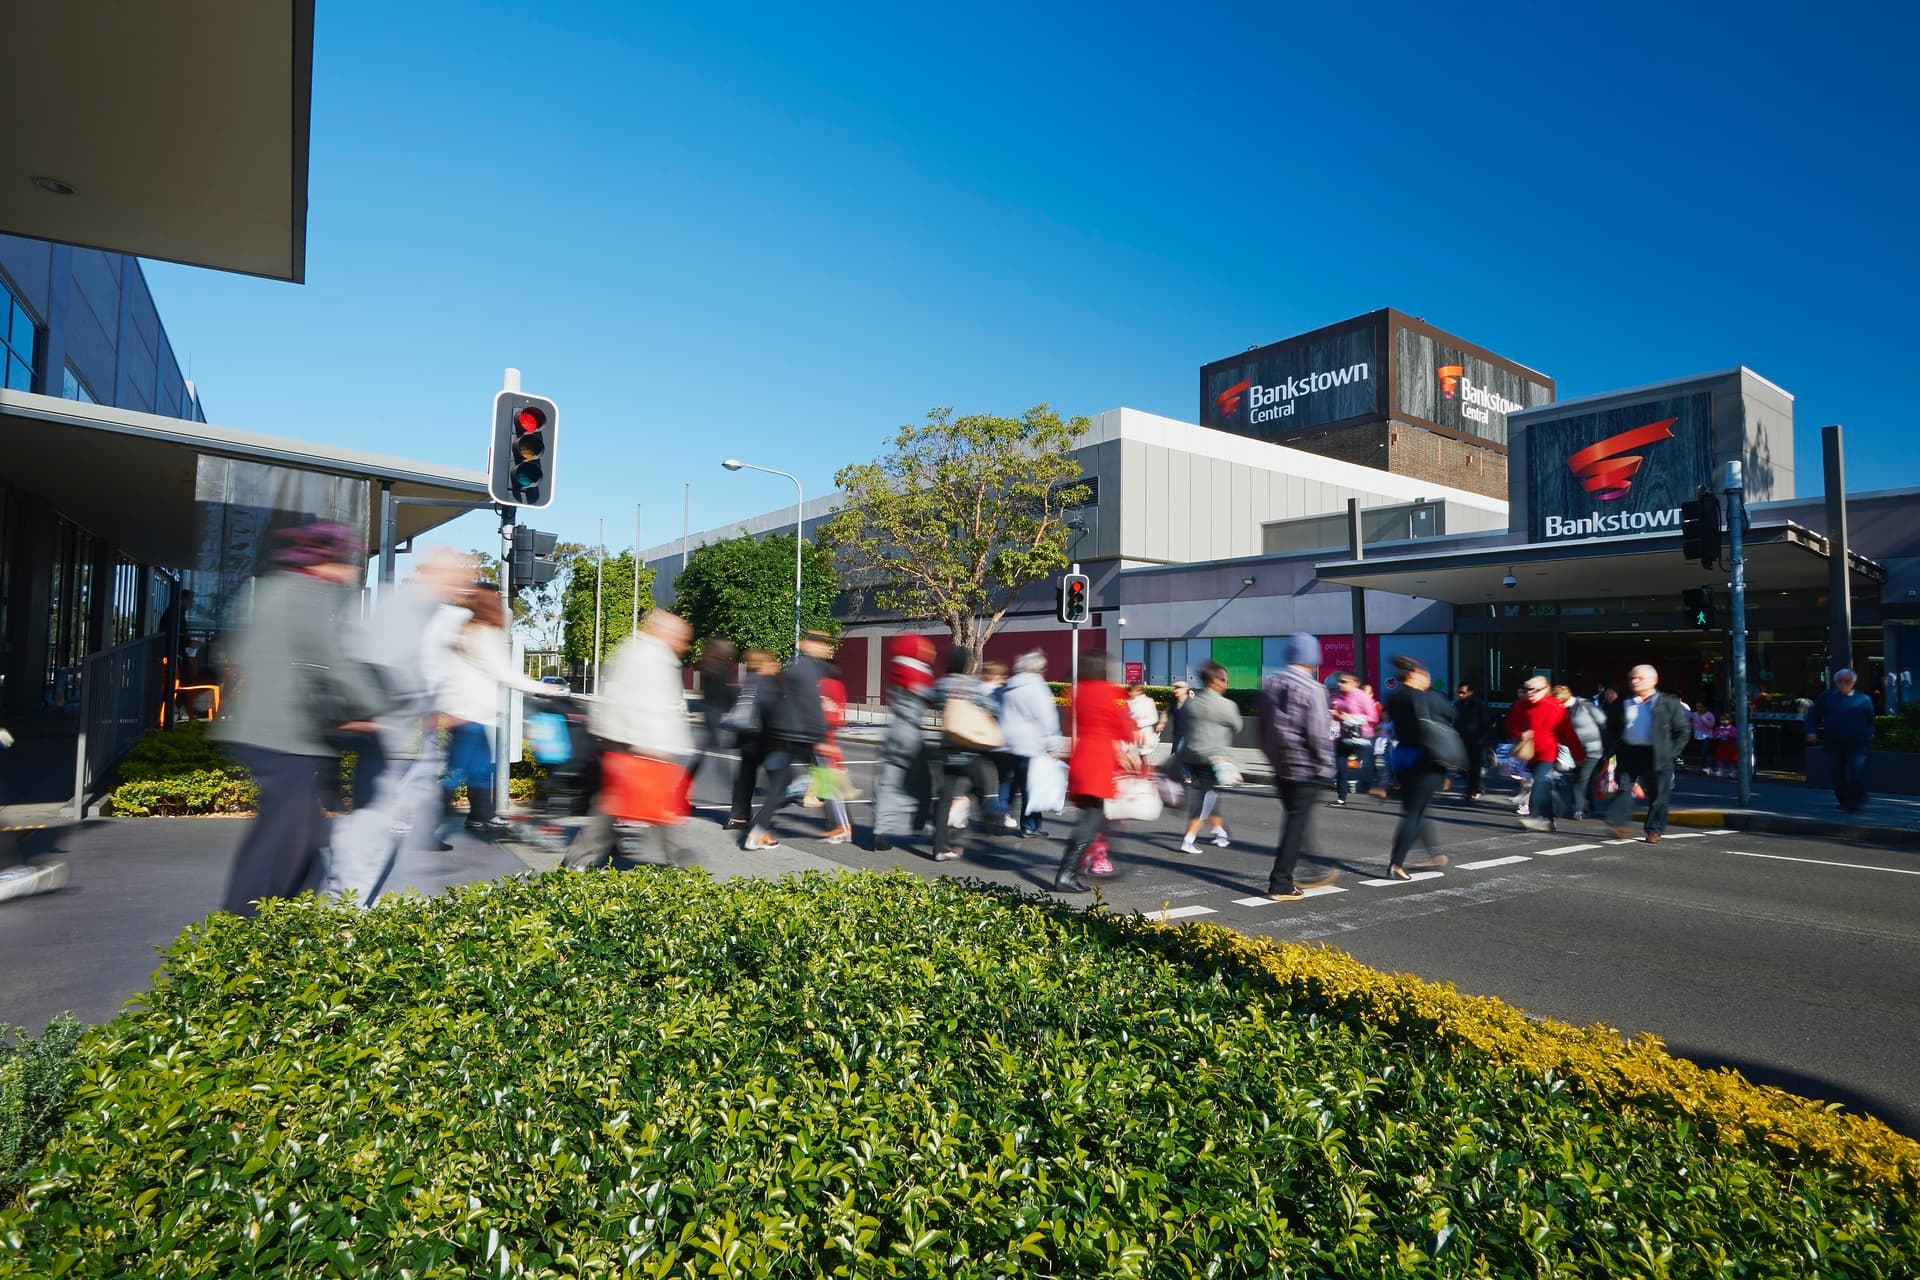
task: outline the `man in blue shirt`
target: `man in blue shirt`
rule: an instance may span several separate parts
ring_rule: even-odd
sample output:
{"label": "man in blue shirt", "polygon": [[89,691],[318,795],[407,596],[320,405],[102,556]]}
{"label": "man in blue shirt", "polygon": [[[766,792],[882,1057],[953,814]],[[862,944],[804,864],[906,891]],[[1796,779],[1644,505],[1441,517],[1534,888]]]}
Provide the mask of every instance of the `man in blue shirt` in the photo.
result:
{"label": "man in blue shirt", "polygon": [[1875,708],[1870,697],[1856,690],[1857,673],[1850,669],[1835,671],[1832,688],[1821,693],[1806,717],[1807,743],[1825,742],[1833,787],[1840,810],[1851,814],[1865,804],[1867,767],[1874,730]]}

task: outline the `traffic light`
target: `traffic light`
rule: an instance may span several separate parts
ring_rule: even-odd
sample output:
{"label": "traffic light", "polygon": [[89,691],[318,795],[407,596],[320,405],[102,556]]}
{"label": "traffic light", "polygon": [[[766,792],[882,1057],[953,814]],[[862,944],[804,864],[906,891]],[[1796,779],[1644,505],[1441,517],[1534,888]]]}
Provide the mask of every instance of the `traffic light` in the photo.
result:
{"label": "traffic light", "polygon": [[1071,625],[1087,625],[1091,621],[1090,598],[1090,581],[1087,575],[1075,572],[1064,575],[1059,586],[1059,617],[1062,622]]}
{"label": "traffic light", "polygon": [[494,502],[513,507],[544,508],[552,503],[557,410],[553,400],[504,389],[495,396],[488,469],[489,493]]}
{"label": "traffic light", "polygon": [[1699,498],[1681,505],[1681,527],[1683,542],[1683,554],[1689,561],[1695,561],[1708,568],[1716,567],[1721,553],[1721,522],[1719,501],[1711,491],[1702,487]]}
{"label": "traffic light", "polygon": [[1704,587],[1699,589],[1689,589],[1683,593],[1683,599],[1691,624],[1700,630],[1713,630],[1717,625],[1717,615],[1716,604],[1712,588]]}
{"label": "traffic light", "polygon": [[540,586],[549,582],[557,575],[558,565],[546,558],[552,554],[557,544],[557,535],[523,526],[514,526],[511,555],[509,563],[509,589],[515,591],[528,586]]}

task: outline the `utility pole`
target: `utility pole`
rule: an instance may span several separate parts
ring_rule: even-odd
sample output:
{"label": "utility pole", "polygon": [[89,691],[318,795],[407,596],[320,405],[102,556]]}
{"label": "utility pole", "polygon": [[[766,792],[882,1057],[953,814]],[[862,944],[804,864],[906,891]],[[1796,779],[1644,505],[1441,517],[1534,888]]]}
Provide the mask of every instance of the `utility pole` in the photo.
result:
{"label": "utility pole", "polygon": [[1751,808],[1753,797],[1752,766],[1752,731],[1748,684],[1746,597],[1743,548],[1745,517],[1742,465],[1739,460],[1725,463],[1724,489],[1727,500],[1728,534],[1731,559],[1731,639],[1734,674],[1734,701],[1738,738],[1738,797],[1741,808]]}
{"label": "utility pole", "polygon": [[640,615],[638,592],[638,578],[640,567],[642,505],[636,502],[636,535],[633,554],[633,573],[631,597],[632,607],[632,616],[629,637],[637,635]]}
{"label": "utility pole", "polygon": [[605,547],[604,540],[604,517],[599,522],[596,569],[595,611],[592,664],[592,679],[594,696],[598,697],[601,693],[600,680],[602,625],[602,586],[604,574]]}

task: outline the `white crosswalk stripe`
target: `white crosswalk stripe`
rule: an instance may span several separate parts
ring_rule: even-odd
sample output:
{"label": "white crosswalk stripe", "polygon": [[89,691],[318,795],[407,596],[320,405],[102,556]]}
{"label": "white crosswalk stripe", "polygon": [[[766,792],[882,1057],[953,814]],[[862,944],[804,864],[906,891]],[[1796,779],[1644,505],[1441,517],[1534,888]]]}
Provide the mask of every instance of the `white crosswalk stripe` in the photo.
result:
{"label": "white crosswalk stripe", "polygon": [[1196,905],[1190,905],[1181,907],[1164,909],[1158,912],[1152,913],[1152,918],[1161,921],[1214,914],[1215,908]]}
{"label": "white crosswalk stripe", "polygon": [[1458,870],[1473,870],[1486,869],[1523,863],[1532,860],[1528,855],[1513,855],[1505,857],[1459,864]]}
{"label": "white crosswalk stripe", "polygon": [[[1235,905],[1254,907],[1279,905],[1271,897],[1261,896],[1238,898],[1233,900]],[[1342,893],[1346,891],[1343,887],[1336,885],[1323,885],[1302,890],[1306,897],[1312,897]]]}
{"label": "white crosswalk stripe", "polygon": [[1435,871],[1412,872],[1409,880],[1401,880],[1390,878],[1362,879],[1358,883],[1370,887],[1382,887],[1407,884],[1442,877],[1444,873]]}
{"label": "white crosswalk stripe", "polygon": [[1551,849],[1534,851],[1537,856],[1546,857],[1554,857],[1572,853],[1591,850],[1602,846],[1591,843],[1583,843]]}

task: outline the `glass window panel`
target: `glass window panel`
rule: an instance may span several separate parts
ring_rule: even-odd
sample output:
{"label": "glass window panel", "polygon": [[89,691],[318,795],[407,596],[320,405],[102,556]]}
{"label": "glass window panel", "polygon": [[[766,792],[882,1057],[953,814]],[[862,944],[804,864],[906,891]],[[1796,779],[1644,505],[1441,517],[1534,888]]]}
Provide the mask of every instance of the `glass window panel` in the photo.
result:
{"label": "glass window panel", "polygon": [[1159,685],[1166,685],[1171,683],[1168,672],[1169,646],[1166,640],[1156,640],[1147,642],[1147,683]]}
{"label": "glass window panel", "polygon": [[11,390],[32,391],[32,378],[31,369],[16,356],[8,358],[6,385]]}
{"label": "glass window panel", "polygon": [[1173,680],[1191,680],[1192,672],[1188,657],[1188,642],[1183,640],[1169,641],[1168,680],[1161,683],[1169,683]]}

